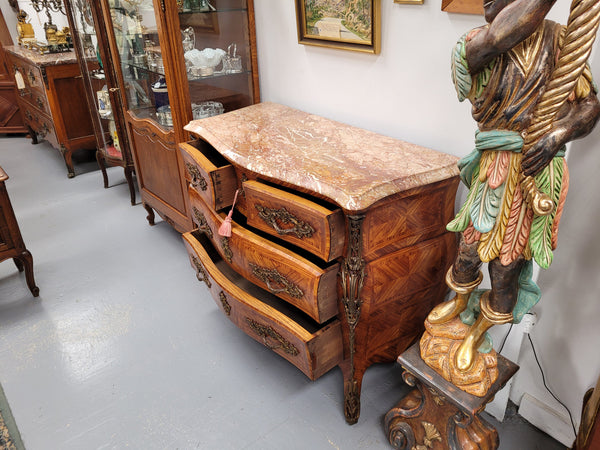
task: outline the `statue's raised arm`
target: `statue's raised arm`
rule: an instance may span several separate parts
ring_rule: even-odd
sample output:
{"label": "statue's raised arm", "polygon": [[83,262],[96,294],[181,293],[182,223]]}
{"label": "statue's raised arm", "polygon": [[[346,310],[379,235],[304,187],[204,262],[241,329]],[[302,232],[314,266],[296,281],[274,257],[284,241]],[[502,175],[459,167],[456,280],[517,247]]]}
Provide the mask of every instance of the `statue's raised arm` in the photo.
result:
{"label": "statue's raised arm", "polygon": [[466,57],[469,69],[472,74],[476,73],[483,69],[488,63],[499,55],[511,49],[534,33],[540,25],[556,0],[488,0],[484,5],[484,16],[489,25],[478,29],[467,39],[466,52]]}

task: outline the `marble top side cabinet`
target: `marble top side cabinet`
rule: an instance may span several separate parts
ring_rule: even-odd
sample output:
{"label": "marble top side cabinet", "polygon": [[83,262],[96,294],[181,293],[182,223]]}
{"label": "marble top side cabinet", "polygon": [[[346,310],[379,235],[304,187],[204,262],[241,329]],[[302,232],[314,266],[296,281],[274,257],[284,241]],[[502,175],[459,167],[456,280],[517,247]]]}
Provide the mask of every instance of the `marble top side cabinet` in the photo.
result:
{"label": "marble top side cabinet", "polygon": [[[375,362],[392,362],[421,335],[424,318],[433,306],[443,300],[447,289],[443,278],[455,255],[455,234],[446,232],[445,225],[452,217],[458,182],[455,157],[273,103],[262,103],[214,117],[193,121],[185,128],[199,139],[179,145],[185,162],[194,231],[183,235],[197,278],[207,286],[220,310],[245,333],[286,359],[313,380],[338,365],[344,376],[344,411],[347,423],[355,423],[359,419],[361,383],[365,370]],[[219,235],[219,230],[232,210],[231,236]]]}
{"label": "marble top side cabinet", "polygon": [[73,51],[51,54],[43,54],[18,46],[9,46],[5,47],[7,53],[9,69],[15,80],[18,94],[17,101],[33,143],[37,144],[39,140],[45,140],[62,153],[67,169],[67,174],[70,179],[75,176],[72,158],[73,151],[81,149],[96,149],[96,142],[92,123],[85,97],[85,93],[79,65]]}

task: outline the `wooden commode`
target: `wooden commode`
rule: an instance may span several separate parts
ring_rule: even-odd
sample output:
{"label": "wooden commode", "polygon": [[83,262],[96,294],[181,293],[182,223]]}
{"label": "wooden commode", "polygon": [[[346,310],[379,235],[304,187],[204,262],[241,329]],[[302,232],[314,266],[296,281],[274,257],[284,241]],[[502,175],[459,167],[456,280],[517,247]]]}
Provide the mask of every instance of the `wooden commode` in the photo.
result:
{"label": "wooden commode", "polygon": [[[199,139],[180,146],[188,176],[190,207],[196,230],[183,235],[198,279],[207,285],[221,311],[243,331],[292,363],[313,380],[339,365],[344,375],[345,420],[354,424],[359,418],[361,381],[366,368],[376,362],[391,362],[421,335],[424,317],[446,294],[445,274],[455,255],[455,236],[444,228],[453,215],[455,194],[458,181],[455,157],[273,103],[263,103],[209,118],[193,121],[185,128]],[[229,238],[218,232],[235,202]]]}
{"label": "wooden commode", "polygon": [[[74,52],[43,54],[18,46],[9,46],[5,48],[7,53],[9,68],[14,77],[18,93],[18,104],[34,144],[41,140],[45,140],[62,153],[66,165],[69,179],[75,176],[71,154],[77,149],[96,149],[96,142],[88,106],[85,100],[85,92],[79,66]],[[92,61],[91,65],[98,65]]]}

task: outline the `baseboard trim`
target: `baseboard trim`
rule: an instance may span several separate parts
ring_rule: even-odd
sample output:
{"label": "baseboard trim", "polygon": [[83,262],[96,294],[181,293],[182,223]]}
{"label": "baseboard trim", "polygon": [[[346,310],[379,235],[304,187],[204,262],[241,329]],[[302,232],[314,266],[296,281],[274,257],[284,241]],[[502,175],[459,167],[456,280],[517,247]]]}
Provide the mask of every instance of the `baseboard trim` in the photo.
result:
{"label": "baseboard trim", "polygon": [[575,439],[569,417],[565,414],[558,411],[525,392],[521,400],[518,411],[519,415],[525,419],[537,428],[549,435],[569,448],[571,447]]}

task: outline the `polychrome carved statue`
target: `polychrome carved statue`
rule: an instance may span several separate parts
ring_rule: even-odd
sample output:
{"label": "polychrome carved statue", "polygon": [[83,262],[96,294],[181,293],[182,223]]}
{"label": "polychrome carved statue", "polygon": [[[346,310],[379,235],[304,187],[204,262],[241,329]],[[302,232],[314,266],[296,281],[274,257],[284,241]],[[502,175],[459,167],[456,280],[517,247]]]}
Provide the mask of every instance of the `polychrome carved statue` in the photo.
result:
{"label": "polychrome carved statue", "polygon": [[[467,200],[447,229],[461,233],[458,255],[446,278],[449,287],[456,292],[456,297],[433,308],[426,322],[426,331],[421,341],[421,355],[426,363],[462,389],[476,395],[483,395],[494,379],[494,354],[485,332],[494,325],[520,321],[524,314],[539,300],[541,292],[532,279],[533,260],[544,269],[550,266],[568,185],[568,172],[564,155],[566,142],[588,135],[600,117],[600,103],[587,61],[600,19],[599,0],[574,0],[566,28],[544,18],[556,0],[484,0],[486,25],[468,32],[457,43],[452,56],[452,77],[460,100],[468,99],[472,104],[472,115],[478,125],[475,137],[475,150],[459,162],[461,178],[469,189]],[[481,265],[487,262],[492,290],[476,290],[482,280]]]}

